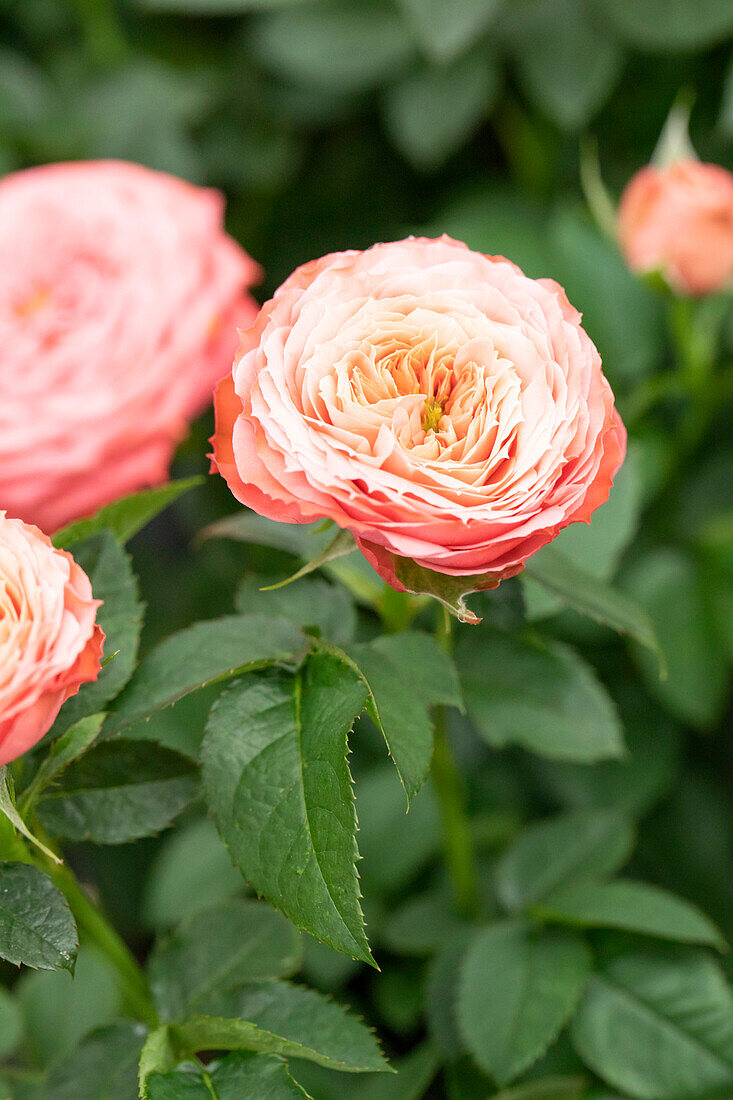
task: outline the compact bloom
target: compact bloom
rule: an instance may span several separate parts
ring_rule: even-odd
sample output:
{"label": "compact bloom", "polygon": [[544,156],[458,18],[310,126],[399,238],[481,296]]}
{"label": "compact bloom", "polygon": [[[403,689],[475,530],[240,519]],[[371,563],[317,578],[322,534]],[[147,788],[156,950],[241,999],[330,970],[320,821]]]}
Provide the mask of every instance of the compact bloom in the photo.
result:
{"label": "compact bloom", "polygon": [[0,508],[50,531],[122,495],[165,479],[173,450],[193,418],[210,402],[213,385],[229,368],[236,345],[235,326],[253,322],[257,306],[244,290],[258,277],[258,267],[222,229],[223,201],[219,194],[133,164],[103,161],[52,165],[11,174],[0,181]]}
{"label": "compact bloom", "polygon": [[48,537],[35,527],[0,513],[0,765],[15,759],[39,741],[51,726],[65,700],[76,693],[84,682],[95,680],[99,674],[104,634],[94,620],[100,601],[93,599],[90,580],[69,553],[54,548]]}
{"label": "compact bloom", "polygon": [[715,292],[733,283],[733,174],[718,166],[687,158],[677,160],[665,167],[647,166],[634,176],[623,193],[619,211],[618,232],[621,246],[631,270],[642,273],[660,271],[673,288],[684,294],[701,295]]}
{"label": "compact bloom", "polygon": [[595,348],[560,286],[549,279],[532,280],[505,258],[482,255],[445,236],[438,240],[413,239],[330,255],[299,268],[262,309],[254,326],[244,333],[231,376],[220,381],[215,397],[214,463],[238,499],[267,518],[302,523],[326,516],[353,533],[363,553],[392,586],[403,588],[394,570],[402,557],[438,573],[471,578],[465,589],[491,587],[522,569],[526,559],[573,521],[586,521],[606,499],[625,450],[625,434]]}

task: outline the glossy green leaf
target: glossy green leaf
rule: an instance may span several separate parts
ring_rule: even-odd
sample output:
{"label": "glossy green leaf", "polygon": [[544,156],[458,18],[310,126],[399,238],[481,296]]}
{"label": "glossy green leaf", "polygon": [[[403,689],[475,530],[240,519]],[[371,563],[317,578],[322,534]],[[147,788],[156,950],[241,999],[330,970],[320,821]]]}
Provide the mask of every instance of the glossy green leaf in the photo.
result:
{"label": "glossy green leaf", "polygon": [[564,886],[609,875],[620,868],[628,859],[634,844],[634,832],[629,822],[613,810],[586,810],[565,815],[530,825],[507,850],[496,865],[496,888],[502,904],[510,911],[517,911],[534,905]]}
{"label": "glossy green leaf", "polygon": [[61,863],[61,859],[37,837],[31,831],[16,807],[14,797],[14,785],[11,773],[6,765],[1,765],[0,770],[0,812],[11,825],[35,847],[45,854],[49,860],[57,864]]}
{"label": "glossy green leaf", "polygon": [[43,1100],[93,1100],[137,1100],[138,1094],[137,1079],[138,1061],[145,1038],[145,1028],[141,1025],[127,1021],[117,1023],[93,1032],[73,1053],[54,1067],[49,1076],[43,1094]]}
{"label": "glossy green leaf", "polygon": [[725,949],[726,943],[721,933],[709,918],[689,902],[655,886],[635,881],[618,880],[610,882],[586,882],[576,883],[554,892],[531,910],[539,919],[592,928],[616,928],[685,943],[695,943]]}
{"label": "glossy green leaf", "polygon": [[105,663],[96,681],[83,684],[78,692],[64,704],[52,729],[52,736],[58,736],[81,719],[105,709],[108,702],[118,695],[129,679],[135,667],[143,616],[143,607],[139,599],[138,584],[128,555],[108,531],[101,532],[73,546],[74,557],[90,578],[94,597],[104,601],[97,614],[97,621],[105,633],[104,654]]}
{"label": "glossy green leaf", "polygon": [[304,637],[295,625],[287,620],[259,615],[244,615],[197,623],[160,643],[142,662],[105,724],[104,734],[111,737],[133,723],[167,706],[200,687],[274,662],[287,660],[304,649]]}
{"label": "glossy green leaf", "polygon": [[562,600],[566,605],[598,622],[634,639],[658,656],[660,651],[653,624],[646,612],[624,592],[615,589],[580,568],[549,545],[529,560],[525,568],[526,574]]}
{"label": "glossy green leaf", "polygon": [[279,1056],[238,1051],[217,1062],[214,1068],[208,1067],[204,1070],[189,1066],[184,1070],[163,1075],[155,1073],[147,1079],[147,1100],[245,1100],[250,1097],[255,1100],[308,1100],[307,1094],[290,1075],[286,1063]]}
{"label": "glossy green leaf", "polygon": [[394,1061],[392,1068],[396,1071],[388,1075],[369,1073],[355,1078],[351,1075],[341,1074],[312,1063],[300,1062],[293,1070],[311,1095],[319,1100],[423,1100],[439,1067],[438,1054],[431,1043],[422,1043],[405,1056]]}
{"label": "glossy green leaf", "polygon": [[656,952],[634,953],[615,958],[591,978],[573,1024],[573,1042],[582,1059],[609,1084],[641,1100],[691,1100],[711,1094],[723,1096],[733,1087],[733,994],[718,966],[709,956],[694,952]]}
{"label": "glossy green leaf", "polygon": [[404,632],[399,634],[382,636],[372,642],[349,647],[345,650],[361,672],[370,690],[369,713],[382,733],[409,800],[420,790],[429,769],[433,742],[433,728],[428,709],[433,705],[462,706],[461,692],[453,662],[431,635],[415,632]]}
{"label": "glossy green leaf", "polygon": [[0,866],[0,956],[16,966],[21,964],[38,969],[56,970],[61,968],[73,971],[78,943],[75,923],[64,896],[47,875],[26,863],[2,862]]}
{"label": "glossy green leaf", "polygon": [[175,1069],[180,1059],[171,1039],[171,1030],[169,1025],[161,1025],[150,1032],[145,1042],[140,1056],[138,1074],[140,1100],[147,1100],[148,1096],[147,1081],[153,1073],[166,1074]]}
{"label": "glossy green leaf", "polygon": [[192,477],[184,480],[175,481],[157,488],[147,490],[123,498],[103,507],[91,517],[76,521],[57,531],[53,537],[54,546],[67,547],[107,529],[122,544],[126,543],[146,524],[183,494],[191,489],[204,483],[204,477]]}
{"label": "glossy green leaf", "polygon": [[418,169],[431,170],[439,166],[471,137],[491,108],[499,86],[499,70],[494,60],[485,53],[477,53],[461,58],[447,67],[420,69],[384,90],[383,111],[387,131],[397,149]]}
{"label": "glossy green leaf", "polygon": [[235,1017],[255,1025],[260,1029],[297,1044],[313,1054],[300,1054],[332,1068],[350,1072],[377,1072],[388,1068],[374,1034],[359,1018],[318,992],[282,981],[265,981],[255,984],[250,984],[210,998],[201,1010],[210,1016]]}
{"label": "glossy green leaf", "polygon": [[468,710],[481,736],[494,748],[516,743],[545,756],[586,763],[623,755],[623,733],[613,702],[589,665],[572,649],[561,643],[537,638],[525,640],[494,630],[477,632],[477,636],[459,638],[458,658]]}
{"label": "glossy green leaf", "polygon": [[38,817],[52,834],[76,841],[89,840],[101,844],[120,844],[159,832],[175,818],[196,795],[198,784],[196,769],[189,759],[169,749],[148,742],[119,740],[99,743],[66,770],[58,783],[46,791],[37,808]]}
{"label": "glossy green leaf", "polygon": [[204,909],[183,922],[180,928],[158,942],[149,961],[151,985],[160,1014],[164,1019],[175,1020],[200,1011],[212,996],[234,989],[247,982],[262,981],[292,973],[300,964],[300,947],[298,933],[282,916],[263,903],[240,899],[232,899],[217,906]]}
{"label": "glossy green leaf", "polygon": [[355,814],[351,779],[347,761],[349,732],[366,699],[366,689],[358,674],[333,657],[321,652],[308,658],[297,679],[283,674],[240,684],[226,692],[212,710],[202,750],[203,774],[207,800],[221,834],[248,882],[299,926],[336,949],[371,962],[359,900]]}
{"label": "glossy green leaf", "polygon": [[513,1080],[548,1048],[572,1014],[583,991],[590,968],[589,953],[582,941],[571,933],[533,932],[522,924],[501,923],[478,930],[470,943],[462,966],[457,1005],[459,1025],[469,1050],[477,1063],[501,1085]]}

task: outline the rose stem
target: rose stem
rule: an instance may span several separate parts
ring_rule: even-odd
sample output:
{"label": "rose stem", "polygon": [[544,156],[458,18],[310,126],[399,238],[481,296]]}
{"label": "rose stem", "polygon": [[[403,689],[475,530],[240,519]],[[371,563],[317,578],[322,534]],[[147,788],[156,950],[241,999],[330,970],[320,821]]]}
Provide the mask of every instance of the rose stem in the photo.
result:
{"label": "rose stem", "polygon": [[[445,707],[439,706],[433,709],[434,727],[434,747],[431,772],[442,821],[444,855],[459,912],[470,920],[478,912],[478,886],[473,839],[466,809],[466,794],[464,781],[454,759],[447,730]],[[451,618],[446,609],[441,607],[436,633],[439,643],[449,652],[451,647]]]}

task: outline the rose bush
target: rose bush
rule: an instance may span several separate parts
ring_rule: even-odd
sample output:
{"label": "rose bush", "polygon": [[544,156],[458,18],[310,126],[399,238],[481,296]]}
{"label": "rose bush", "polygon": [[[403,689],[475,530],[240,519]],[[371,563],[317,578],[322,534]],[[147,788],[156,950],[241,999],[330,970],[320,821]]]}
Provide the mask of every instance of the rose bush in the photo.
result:
{"label": "rose bush", "polygon": [[216,192],[197,188],[168,175],[123,162],[90,162],[48,166],[8,175],[0,183],[0,503],[11,514],[50,531],[134,489],[163,480],[172,454],[194,416],[208,404],[213,384],[228,368],[236,344],[235,327],[251,323],[257,307],[245,291],[258,276],[258,267],[222,229],[223,198]]}
{"label": "rose bush", "polygon": [[684,294],[703,295],[720,290],[733,281],[733,174],[719,166],[685,158],[677,160],[665,167],[647,166],[634,176],[623,193],[619,210],[618,234],[621,246],[630,267],[641,274],[659,270],[673,288]]}
{"label": "rose bush", "polygon": [[325,516],[354,534],[363,553],[392,587],[404,588],[396,574],[395,558],[406,558],[431,571],[472,578],[470,587],[490,587],[522,570],[525,560],[573,521],[586,521],[606,498],[624,454],[626,436],[596,349],[560,286],[549,279],[532,280],[504,258],[482,255],[445,236],[437,240],[413,239],[330,255],[297,269],[263,308],[254,326],[243,334],[232,375],[218,383],[213,461],[239,500],[268,518],[299,523]]}
{"label": "rose bush", "polygon": [[15,759],[39,741],[51,726],[63,703],[86,682],[95,680],[99,673],[104,634],[95,620],[100,601],[93,598],[90,580],[70,554],[54,548],[47,536],[34,527],[0,513],[0,765]]}

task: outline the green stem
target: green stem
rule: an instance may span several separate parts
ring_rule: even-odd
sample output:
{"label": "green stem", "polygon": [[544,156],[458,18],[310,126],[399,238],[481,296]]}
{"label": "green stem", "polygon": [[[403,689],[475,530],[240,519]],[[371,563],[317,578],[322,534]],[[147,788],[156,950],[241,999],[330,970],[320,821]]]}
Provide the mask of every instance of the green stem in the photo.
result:
{"label": "green stem", "polygon": [[[442,825],[444,855],[458,910],[462,916],[471,919],[477,915],[479,904],[479,895],[473,836],[466,810],[466,791],[462,776],[453,757],[447,730],[445,708],[441,706],[434,709],[434,747],[431,773],[438,801]],[[451,641],[451,617],[442,606],[436,632],[439,642],[449,651]]]}
{"label": "green stem", "polygon": [[119,975],[127,1009],[140,1021],[152,1027],[158,1026],[159,1021],[146,978],[142,969],[123,940],[84,891],[66,863],[58,865],[40,855],[35,861],[51,878],[65,896],[79,926],[103,953],[115,968]]}

